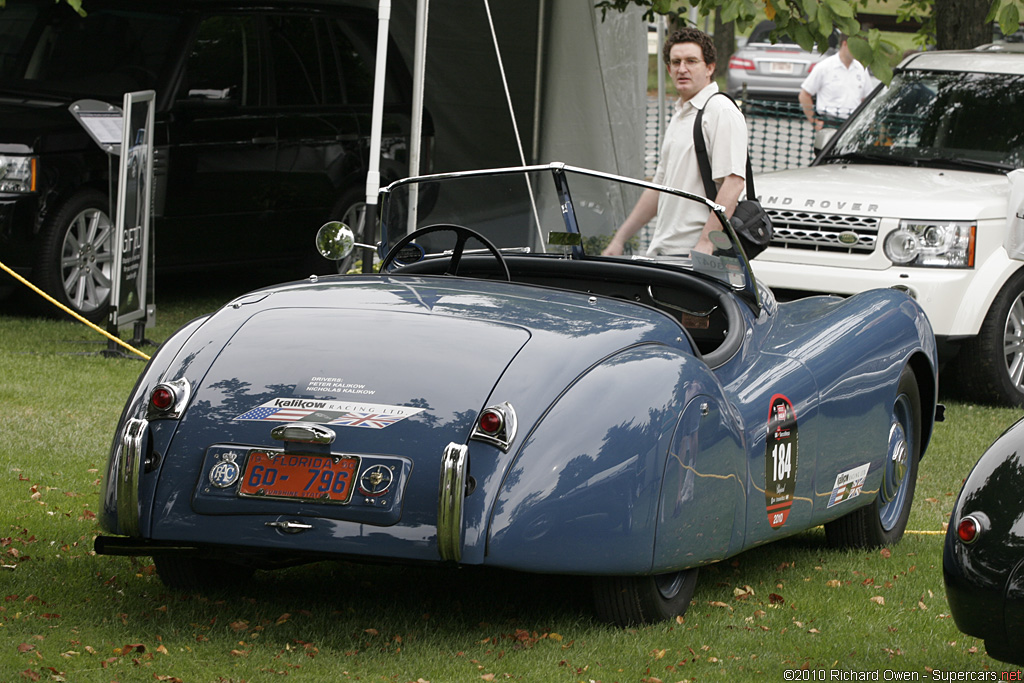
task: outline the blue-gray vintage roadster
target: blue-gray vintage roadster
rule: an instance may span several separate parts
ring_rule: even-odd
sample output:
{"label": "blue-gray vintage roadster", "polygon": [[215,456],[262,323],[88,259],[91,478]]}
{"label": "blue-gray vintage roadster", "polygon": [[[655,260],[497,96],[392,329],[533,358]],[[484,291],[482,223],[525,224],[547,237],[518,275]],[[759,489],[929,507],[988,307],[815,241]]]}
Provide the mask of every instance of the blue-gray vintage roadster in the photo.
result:
{"label": "blue-gray vintage roadster", "polygon": [[[937,390],[934,334],[920,307],[903,292],[878,289],[847,298],[819,297],[781,304],[757,282],[721,207],[696,196],[610,175],[554,164],[402,180],[380,192],[381,274],[321,276],[252,292],[185,326],[162,345],[139,379],[117,427],[103,489],[99,554],[152,555],[162,581],[177,588],[240,582],[254,569],[327,559],[483,565],[538,573],[592,576],[598,616],[619,624],[650,622],[682,614],[689,605],[699,567],[823,523],[834,545],[860,547],[896,542],[906,528],[920,459],[932,434]],[[711,251],[647,258],[641,232],[618,258],[598,255],[642,191],[660,192],[662,202],[697,201],[716,213],[723,227],[711,234]],[[339,256],[352,247],[351,233],[328,225],[319,237],[321,251]]]}

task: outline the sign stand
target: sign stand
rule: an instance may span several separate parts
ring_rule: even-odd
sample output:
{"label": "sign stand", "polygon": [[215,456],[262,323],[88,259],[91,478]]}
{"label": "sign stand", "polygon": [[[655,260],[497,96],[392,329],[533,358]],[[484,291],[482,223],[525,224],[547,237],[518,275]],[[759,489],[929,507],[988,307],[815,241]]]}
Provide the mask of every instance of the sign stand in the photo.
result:
{"label": "sign stand", "polygon": [[[152,90],[124,94],[123,110],[104,102],[92,100],[81,100],[71,105],[70,111],[100,148],[107,152],[111,167],[115,156],[119,157],[117,182],[111,173],[110,203],[115,217],[114,252],[108,332],[118,337],[121,327],[133,325],[133,345],[153,344],[144,338],[145,328],[155,325],[154,278],[154,256],[152,222],[153,139],[155,94]],[[112,341],[103,355],[120,356],[125,355]]]}

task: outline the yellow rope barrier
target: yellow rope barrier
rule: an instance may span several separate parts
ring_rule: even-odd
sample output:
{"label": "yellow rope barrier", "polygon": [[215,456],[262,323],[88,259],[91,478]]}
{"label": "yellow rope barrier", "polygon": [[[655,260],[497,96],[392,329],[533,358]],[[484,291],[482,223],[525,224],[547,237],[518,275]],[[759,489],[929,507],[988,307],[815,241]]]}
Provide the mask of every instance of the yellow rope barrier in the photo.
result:
{"label": "yellow rope barrier", "polygon": [[100,334],[146,360],[150,360],[150,356],[138,350],[118,337],[109,333],[93,323],[89,321],[76,312],[57,301],[20,275],[15,272],[2,262],[0,262],[0,268],[4,271],[51,303]]}

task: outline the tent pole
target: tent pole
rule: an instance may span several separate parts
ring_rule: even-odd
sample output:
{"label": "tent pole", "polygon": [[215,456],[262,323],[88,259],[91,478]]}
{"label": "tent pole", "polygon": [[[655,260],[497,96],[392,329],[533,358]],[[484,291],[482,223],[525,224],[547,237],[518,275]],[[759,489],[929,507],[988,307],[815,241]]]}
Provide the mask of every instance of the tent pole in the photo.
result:
{"label": "tent pole", "polygon": [[[391,0],[380,0],[378,10],[378,25],[375,72],[371,121],[371,131],[368,168],[366,182],[366,214],[363,238],[363,244],[372,244],[376,241],[375,237],[377,218],[378,193],[380,186],[380,161],[384,96],[389,28],[391,12]],[[372,251],[364,250],[362,273],[369,273],[373,271]]]}
{"label": "tent pole", "polygon": [[421,172],[421,149],[424,101],[425,66],[427,39],[427,26],[429,15],[429,0],[417,0],[414,57],[413,92],[409,176],[418,176]]}
{"label": "tent pole", "polygon": [[545,40],[546,36],[546,24],[545,20],[546,10],[546,0],[539,0],[537,26],[538,24],[538,36],[536,58],[536,67],[533,124],[533,138],[530,163],[538,163],[540,152],[540,124],[543,93],[542,73],[546,50]]}
{"label": "tent pole", "polygon": [[659,158],[664,140],[666,126],[667,110],[665,99],[666,89],[666,71],[663,64],[662,57],[666,31],[666,21],[664,15],[659,15],[657,21],[657,53],[655,62],[657,73],[658,100],[657,105],[658,112],[657,135],[657,151]]}
{"label": "tent pole", "polygon": [[[426,56],[429,14],[429,0],[417,0],[414,57],[412,116],[411,127],[409,176],[416,176],[421,174],[421,159]],[[414,184],[411,188],[407,232],[412,232],[418,223],[418,186]]]}

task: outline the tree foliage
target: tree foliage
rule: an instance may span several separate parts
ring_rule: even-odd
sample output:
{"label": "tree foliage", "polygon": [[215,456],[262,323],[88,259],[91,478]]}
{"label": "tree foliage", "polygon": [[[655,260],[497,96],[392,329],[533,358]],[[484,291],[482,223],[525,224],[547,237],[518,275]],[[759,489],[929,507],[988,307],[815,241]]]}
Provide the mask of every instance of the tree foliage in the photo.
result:
{"label": "tree foliage", "polygon": [[[703,17],[717,11],[723,22],[734,22],[738,31],[744,31],[763,15],[776,23],[775,36],[788,35],[805,50],[825,50],[829,37],[835,28],[850,36],[849,44],[851,52],[858,61],[870,68],[876,77],[888,83],[892,75],[891,65],[897,58],[897,46],[883,38],[879,29],[862,26],[857,13],[864,8],[867,0],[684,0],[681,9],[678,0],[599,0],[595,5],[605,13],[609,10],[622,11],[633,5],[644,8],[649,21],[658,14],[685,21],[687,12],[693,6]],[[934,45],[935,25],[934,0],[883,0],[883,4],[891,7],[898,21],[917,21],[921,23],[916,41],[921,45]],[[1023,0],[992,0],[986,21],[996,21],[1005,35],[1019,29]]]}
{"label": "tree foliage", "polygon": [[[56,3],[65,2],[80,15],[85,17],[86,13],[82,5],[83,0],[54,0]],[[6,5],[6,0],[0,0],[0,9],[3,9]]]}

